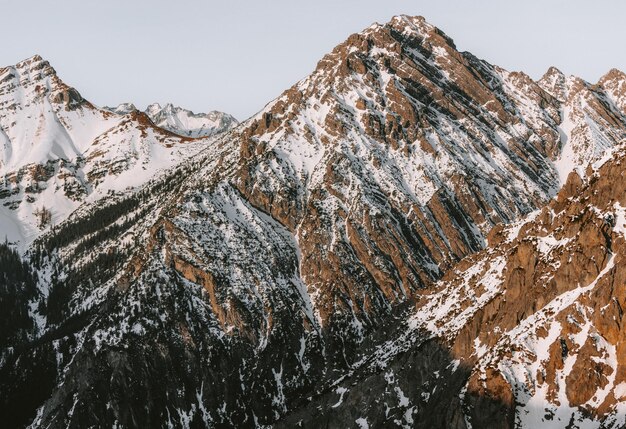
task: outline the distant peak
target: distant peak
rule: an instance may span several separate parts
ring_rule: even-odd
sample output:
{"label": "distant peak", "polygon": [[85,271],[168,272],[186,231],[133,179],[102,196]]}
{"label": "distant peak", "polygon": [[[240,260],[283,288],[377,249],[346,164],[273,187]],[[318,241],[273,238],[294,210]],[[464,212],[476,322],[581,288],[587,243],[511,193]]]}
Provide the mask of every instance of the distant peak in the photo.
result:
{"label": "distant peak", "polygon": [[28,67],[33,68],[33,66],[38,66],[36,65],[42,64],[48,66],[49,66],[49,62],[44,60],[40,55],[36,54],[19,62],[14,66],[17,68],[24,68]]}
{"label": "distant peak", "polygon": [[103,109],[108,111],[122,115],[124,115],[132,112],[137,110],[136,106],[132,103],[121,103],[116,107],[112,107],[104,106]]}
{"label": "distant peak", "polygon": [[137,110],[135,105],[132,103],[123,103],[119,105],[118,104],[118,108],[124,108],[130,110]]}
{"label": "distant peak", "polygon": [[403,33],[415,35],[419,36],[430,41],[434,41],[437,39],[443,39],[445,43],[455,48],[456,48],[453,40],[437,27],[429,22],[422,16],[396,15],[390,21],[387,25]]}
{"label": "distant peak", "polygon": [[177,106],[170,102],[163,104],[155,102],[147,106],[145,112],[149,115],[153,115],[161,113],[174,114],[178,111],[185,110]]}
{"label": "distant peak", "polygon": [[163,105],[159,103],[153,103],[146,107],[145,113],[152,121],[155,125],[168,131],[182,136],[195,138],[215,135],[227,131],[237,125],[237,120],[232,116],[222,112],[214,111],[207,113],[194,113],[193,111],[180,107],[168,102]]}
{"label": "distant peak", "polygon": [[608,81],[621,80],[626,80],[626,75],[623,71],[616,68],[612,68],[604,75],[599,79],[599,83],[601,84]]}
{"label": "distant peak", "polygon": [[554,66],[550,66],[546,72],[544,74],[542,78],[548,78],[554,76],[559,76],[565,78],[565,75],[561,70]]}
{"label": "distant peak", "polygon": [[170,112],[173,112],[179,109],[181,109],[180,108],[173,105],[173,103],[167,103],[163,106],[163,110]]}
{"label": "distant peak", "polygon": [[226,113],[219,111],[215,110],[209,111],[206,113],[202,112],[200,113],[196,113],[192,110],[177,106],[170,102],[164,104],[158,103],[153,103],[147,106],[145,111],[149,116],[153,117],[156,115],[172,115],[181,114],[198,117],[211,117],[222,116],[231,118],[236,121],[232,116]]}
{"label": "distant peak", "polygon": [[146,111],[159,111],[163,109],[163,108],[160,103],[151,103],[146,107]]}
{"label": "distant peak", "polygon": [[542,89],[556,98],[560,100],[566,100],[568,92],[567,76],[560,70],[557,67],[551,66],[537,82]]}

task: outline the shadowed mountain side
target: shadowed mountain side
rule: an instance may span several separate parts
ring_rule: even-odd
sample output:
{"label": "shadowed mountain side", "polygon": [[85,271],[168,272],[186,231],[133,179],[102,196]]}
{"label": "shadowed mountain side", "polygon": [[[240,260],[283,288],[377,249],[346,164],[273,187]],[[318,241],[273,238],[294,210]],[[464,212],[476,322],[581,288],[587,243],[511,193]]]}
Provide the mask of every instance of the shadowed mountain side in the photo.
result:
{"label": "shadowed mountain side", "polygon": [[272,426],[276,429],[299,428],[322,428],[335,429],[354,427],[387,428],[433,428],[466,429],[471,427],[512,429],[514,425],[514,406],[510,403],[504,403],[500,399],[465,393],[465,386],[471,374],[472,367],[455,359],[447,347],[436,340],[427,340],[405,352],[399,353],[385,368],[364,368],[345,378],[335,386],[315,396],[308,404],[287,415]]}
{"label": "shadowed mountain side", "polygon": [[[94,349],[86,333],[98,332],[98,327],[112,314],[119,314],[119,308],[136,302],[136,292],[113,292],[104,304],[93,310],[92,316],[73,320],[38,341],[19,345],[0,372],[1,412],[8,417],[7,427],[22,427],[31,422],[50,427],[79,428],[89,426],[107,427],[116,425],[133,426],[139,421],[160,427],[162,422],[189,428],[216,427],[254,428],[261,424],[277,427],[333,428],[354,427],[360,419],[365,419],[371,427],[468,428],[467,419],[479,427],[512,428],[513,408],[497,399],[462,393],[470,375],[471,366],[460,364],[438,340],[421,340],[419,334],[414,333],[415,344],[409,351],[398,353],[384,369],[373,364],[371,353],[382,346],[386,338],[396,338],[405,329],[406,309],[365,340],[360,368],[346,375],[336,384],[330,379],[294,389],[288,379],[303,366],[309,366],[308,373],[322,375],[323,369],[316,363],[324,360],[319,350],[301,358],[298,327],[286,323],[269,341],[267,348],[259,352],[250,341],[236,337],[216,339],[211,316],[196,314],[195,323],[189,324],[188,315],[168,313],[166,326],[146,330],[140,337],[130,332],[121,338],[118,347],[104,346]],[[161,293],[161,308],[185,308],[192,302],[196,307],[209,305],[206,295],[181,279],[176,285],[156,284],[147,294]],[[54,371],[56,359],[63,359],[63,351],[81,347],[67,373]],[[276,399],[281,399],[286,410],[297,410],[273,423],[278,416],[271,411]],[[205,412],[221,408],[223,403],[240,409],[239,413],[224,415]],[[45,407],[55,413],[36,413],[38,402],[52,394]],[[150,317],[151,310],[145,307],[136,314],[137,319]],[[59,378],[64,381],[61,387],[53,387]],[[279,364],[275,350],[281,350]],[[276,384],[276,380],[285,380],[285,385]],[[196,323],[206,319],[204,327]],[[28,364],[13,365],[19,360]]]}

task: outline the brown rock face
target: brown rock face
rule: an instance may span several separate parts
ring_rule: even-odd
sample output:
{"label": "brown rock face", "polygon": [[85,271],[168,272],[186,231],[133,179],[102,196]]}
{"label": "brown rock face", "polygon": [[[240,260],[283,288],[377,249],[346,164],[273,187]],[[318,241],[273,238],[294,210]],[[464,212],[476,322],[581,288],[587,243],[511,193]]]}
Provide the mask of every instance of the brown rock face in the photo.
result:
{"label": "brown rock face", "polygon": [[78,91],[73,88],[69,88],[57,93],[53,98],[53,102],[61,104],[64,104],[66,109],[70,110],[75,108],[79,105],[84,101]]}
{"label": "brown rock face", "polygon": [[[405,303],[417,300],[418,333],[435,331],[451,354],[440,359],[443,371],[458,359],[468,366],[468,374],[459,378],[468,399],[458,401],[447,417],[438,409],[437,419],[463,428],[465,415],[477,426],[513,427],[518,418],[536,425],[535,415],[520,410],[520,404],[535,406],[530,397],[550,404],[542,415],[577,417],[596,409],[605,420],[615,409],[610,395],[601,395],[619,369],[611,370],[609,345],[594,352],[581,338],[593,331],[582,328],[592,314],[563,313],[586,295],[578,289],[605,285],[616,244],[612,227],[591,208],[590,198],[606,211],[608,192],[593,171],[570,174],[560,196],[513,233],[502,226],[490,234],[489,248],[477,254],[493,224],[511,221],[543,205],[556,193],[561,179],[553,165],[570,145],[586,156],[600,149],[581,117],[590,116],[603,130],[602,144],[614,145],[624,137],[624,123],[594,86],[551,70],[539,84],[522,73],[510,73],[457,50],[449,38],[420,18],[397,17],[387,25],[376,25],[351,37],[321,60],[312,76],[298,83],[197,161],[200,165],[166,211],[176,229],[164,235],[158,251],[148,252],[140,277],[155,263],[170,267],[172,276],[202,287],[221,330],[248,338],[249,343],[265,347],[288,316],[308,343],[304,350],[323,364],[314,368],[323,374],[317,394],[329,401],[334,375],[375,364],[376,358],[359,360],[361,347],[371,347],[369,334],[382,328],[390,314]],[[584,392],[574,392],[567,387],[592,360],[599,369],[589,381],[597,383]],[[264,421],[269,424],[300,405],[275,399]],[[290,337],[274,344],[296,356],[301,338]],[[393,383],[380,381],[380,370],[371,387],[387,391]],[[411,407],[403,405],[402,422],[410,425]],[[352,403],[366,397],[358,388]],[[247,254],[259,255],[254,263],[242,256]],[[305,389],[297,380],[290,390]],[[566,131],[565,120],[577,123]],[[272,378],[282,371],[272,366]],[[515,378],[523,371],[529,378]]]}
{"label": "brown rock face", "polygon": [[[450,38],[420,18],[398,17],[385,26],[378,25],[354,35],[322,59],[311,76],[290,89],[242,127],[239,168],[232,179],[246,199],[282,223],[296,236],[302,255],[299,269],[309,291],[321,297],[318,304],[324,326],[332,314],[355,313],[365,322],[388,307],[404,301],[438,277],[453,262],[483,247],[486,233],[495,222],[507,221],[542,204],[556,188],[549,161],[558,140],[554,119],[558,117],[558,102],[526,76],[518,73],[509,78],[511,88],[497,87],[490,83],[507,73],[468,55],[459,53]],[[517,102],[516,87],[525,89],[547,114],[525,128],[526,138],[536,141],[538,149],[531,152],[522,148],[526,143],[506,130],[506,123],[521,122],[509,105]],[[507,176],[515,164],[523,164],[525,171],[510,177],[520,188],[509,193],[504,185],[508,178],[498,177],[494,185],[505,191],[490,194],[479,183],[495,179],[479,166],[497,153],[506,158],[499,171]],[[506,133],[507,147],[501,146],[492,129]],[[465,154],[476,152],[475,169],[466,164]],[[458,140],[449,133],[458,126]],[[436,165],[450,161],[445,171]]]}
{"label": "brown rock face", "polygon": [[[346,310],[342,302],[353,302],[356,313],[362,313],[366,304],[371,312],[372,293],[391,305],[410,297],[445,271],[455,261],[481,248],[491,226],[541,206],[556,190],[557,179],[548,160],[558,158],[563,147],[560,110],[570,109],[577,118],[586,108],[607,130],[607,141],[616,142],[626,136],[623,119],[618,118],[591,86],[580,80],[569,80],[556,69],[551,69],[538,85],[524,73],[509,73],[466,54],[459,53],[451,39],[421,18],[397,17],[385,25],[374,25],[361,33],[355,34],[323,58],[311,76],[291,88],[242,128],[241,167],[235,178],[239,190],[246,198],[288,227],[302,244],[301,272],[310,291],[320,291],[320,308],[325,322],[329,314]],[[480,174],[490,169],[480,159],[498,159],[507,158],[499,171],[515,170],[510,178],[494,181],[494,174]],[[569,137],[572,144],[594,151],[588,129],[582,126]],[[532,265],[516,272],[518,295],[532,276]],[[437,169],[451,159],[450,164],[462,164],[461,171]],[[525,129],[519,134],[509,132],[510,123]],[[462,152],[479,161],[471,167]],[[486,181],[495,186],[495,194],[482,184]],[[509,189],[512,180],[519,188]],[[348,281],[345,272],[354,272]],[[362,295],[370,298],[353,300]]]}
{"label": "brown rock face", "polygon": [[[524,222],[512,228],[499,228],[492,231],[489,248],[460,264],[439,283],[440,292],[422,297],[418,312],[419,324],[450,340],[454,357],[472,363],[473,369],[467,385],[467,402],[475,410],[483,407],[488,416],[493,410],[495,401],[508,422],[502,427],[536,427],[549,420],[576,421],[603,421],[610,427],[621,419],[622,395],[621,383],[626,372],[626,365],[620,352],[624,347],[624,332],[622,328],[624,297],[621,286],[625,280],[623,259],[626,252],[624,208],[621,204],[626,190],[623,179],[626,151],[620,147],[610,161],[595,169],[588,169],[586,179],[572,173],[556,199]],[[475,412],[470,419],[487,425],[494,424],[494,417],[480,421],[481,412]],[[494,273],[476,267],[498,267]],[[449,309],[442,313],[435,310],[439,307]],[[485,398],[492,398],[481,406]]]}

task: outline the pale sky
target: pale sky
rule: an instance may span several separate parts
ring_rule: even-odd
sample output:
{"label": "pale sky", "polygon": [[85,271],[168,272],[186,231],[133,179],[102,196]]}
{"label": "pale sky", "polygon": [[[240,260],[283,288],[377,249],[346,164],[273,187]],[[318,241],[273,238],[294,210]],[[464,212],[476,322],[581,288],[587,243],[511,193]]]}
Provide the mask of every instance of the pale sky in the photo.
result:
{"label": "pale sky", "polygon": [[376,22],[384,23],[397,14],[421,15],[454,39],[457,47],[510,70],[522,70],[538,79],[550,65],[593,82],[612,67],[626,70],[626,0],[464,0],[313,0],[224,0],[220,2],[193,0],[15,0],[0,0],[1,32],[0,65],[10,65],[38,53],[48,60],[66,83],[77,88],[83,96],[97,105],[116,105],[122,102],[134,102],[140,109],[152,102],[170,102],[195,111],[223,110],[242,120],[253,114],[291,85],[311,72],[320,58],[352,34]]}

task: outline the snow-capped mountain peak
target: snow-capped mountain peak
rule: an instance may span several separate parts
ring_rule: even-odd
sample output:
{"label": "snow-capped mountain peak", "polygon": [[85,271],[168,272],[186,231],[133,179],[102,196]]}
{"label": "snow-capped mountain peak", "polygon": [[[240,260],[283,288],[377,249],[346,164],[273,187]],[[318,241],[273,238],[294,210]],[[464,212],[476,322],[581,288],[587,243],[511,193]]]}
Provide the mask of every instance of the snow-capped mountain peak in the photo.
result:
{"label": "snow-capped mountain peak", "polygon": [[157,126],[165,129],[180,135],[196,138],[213,136],[228,131],[237,125],[238,121],[232,116],[226,113],[217,111],[211,111],[207,113],[195,113],[189,110],[175,106],[171,103],[167,103],[163,106],[158,103],[153,103],[146,108],[145,112]]}
{"label": "snow-capped mountain peak", "polygon": [[539,86],[547,92],[562,101],[566,100],[568,95],[567,92],[567,85],[566,83],[567,79],[566,75],[557,68],[553,66],[551,66],[538,82]]}
{"label": "snow-capped mountain peak", "polygon": [[106,106],[102,108],[104,109],[120,115],[125,115],[137,110],[136,106],[132,103],[122,103],[115,107],[110,107]]}
{"label": "snow-capped mountain peak", "polygon": [[[124,104],[115,109],[98,108],[83,98],[79,92],[62,81],[48,61],[37,55],[0,70],[0,211],[2,234],[24,247],[52,225],[60,222],[88,198],[95,199],[103,193],[139,186],[159,172],[176,165],[188,156],[205,147],[208,140],[191,141],[158,127],[143,113],[137,112],[132,104]],[[51,210],[50,219],[43,223],[37,216],[44,210]]]}
{"label": "snow-capped mountain peak", "polygon": [[613,68],[599,79],[598,86],[600,87],[607,93],[610,99],[621,112],[622,114],[626,115],[626,73],[620,70]]}
{"label": "snow-capped mountain peak", "polygon": [[[195,113],[189,110],[175,106],[171,103],[167,103],[163,105],[159,103],[153,103],[148,105],[144,112],[157,126],[180,136],[195,138],[202,138],[216,136],[233,128],[238,124],[237,120],[227,113],[216,111],[210,111],[207,113]],[[107,110],[120,115],[125,115],[138,109],[131,103],[123,103],[115,107],[103,107]]]}

